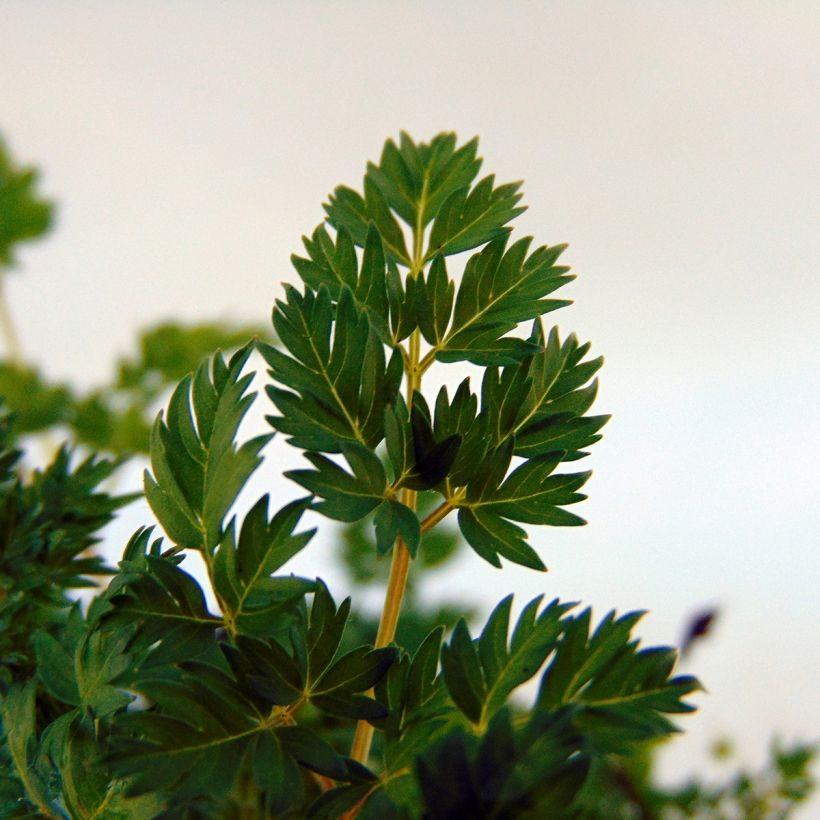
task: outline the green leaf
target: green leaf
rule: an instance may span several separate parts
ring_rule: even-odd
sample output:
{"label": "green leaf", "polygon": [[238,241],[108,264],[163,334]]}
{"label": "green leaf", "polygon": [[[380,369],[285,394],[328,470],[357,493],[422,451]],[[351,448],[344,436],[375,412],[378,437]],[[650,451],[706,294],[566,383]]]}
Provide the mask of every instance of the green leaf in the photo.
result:
{"label": "green leaf", "polygon": [[446,256],[466,251],[507,235],[511,231],[505,224],[527,209],[516,206],[522,196],[518,191],[522,182],[511,183],[495,187],[495,175],[488,175],[471,189],[464,187],[453,192],[442,204],[437,213],[431,229],[428,248],[424,258],[428,260],[438,255]]}
{"label": "green leaf", "polygon": [[307,259],[293,254],[290,259],[302,279],[313,291],[318,291],[322,286],[326,287],[334,300],[338,301],[343,285],[355,291],[359,277],[358,264],[355,248],[348,231],[342,227],[337,230],[335,246],[324,225],[320,223],[310,238],[303,236],[302,240],[308,255]]}
{"label": "green leaf", "polygon": [[[287,718],[275,719],[266,704],[239,680],[212,666],[190,662],[182,664],[179,679],[160,678],[142,681],[139,688],[154,704],[150,711],[125,713],[115,720],[112,742],[111,764],[118,775],[133,778],[129,790],[134,795],[162,789],[172,789],[176,799],[187,799],[230,792],[245,761],[255,771],[271,775],[260,787],[264,792],[273,794],[292,809],[300,805],[303,796],[296,766],[300,764],[331,777],[343,779],[347,770],[341,758],[322,739],[305,728],[290,726]],[[284,783],[288,786],[284,794],[280,788]]]}
{"label": "green leaf", "polygon": [[481,509],[517,521],[533,524],[560,526],[582,525],[586,521],[560,508],[565,505],[577,503],[587,497],[577,491],[588,479],[592,472],[552,475],[553,471],[560,462],[562,453],[528,459],[508,476],[499,486],[493,482],[481,486],[476,482],[468,484],[467,502],[472,510]]}
{"label": "green leaf", "polygon": [[306,679],[310,685],[320,678],[332,662],[339,648],[350,611],[351,602],[349,598],[345,599],[338,608],[324,583],[317,579],[317,586],[310,615],[310,619],[305,639],[303,664],[306,670]]}
{"label": "green leaf", "polygon": [[[531,384],[528,394],[518,403],[518,410],[508,423],[499,420],[500,435],[513,433],[516,437],[515,455],[527,457],[538,456],[563,450],[565,454],[562,460],[574,460],[587,454],[583,451],[602,437],[598,433],[610,416],[585,416],[597,394],[597,381],[589,382],[603,363],[603,357],[583,361],[590,347],[589,343],[581,345],[572,333],[562,345],[556,328],[552,329],[545,344],[542,326],[536,322],[531,340],[540,348],[530,361],[516,366],[519,370],[526,371],[524,378]],[[499,393],[496,389],[489,386],[481,391]],[[500,400],[497,394],[493,400],[497,404]],[[498,384],[503,384],[505,380],[503,376]]]}
{"label": "green leaf", "polygon": [[426,341],[431,345],[436,346],[442,343],[450,319],[455,291],[455,283],[449,279],[443,257],[439,256],[433,261],[426,281],[422,272],[417,279],[417,295],[418,325]]}
{"label": "green leaf", "polygon": [[335,247],[323,224],[316,229],[311,239],[302,238],[310,258],[306,259],[293,255],[292,261],[304,282],[315,292],[324,286],[334,302],[338,302],[344,289],[353,294],[357,307],[367,313],[371,325],[385,344],[392,344],[393,338],[389,328],[389,307],[387,287],[386,260],[381,238],[375,224],[371,222],[367,232],[360,270],[354,246],[349,234],[343,227],[338,230]]}
{"label": "green leaf", "polygon": [[401,537],[411,556],[415,558],[421,539],[420,523],[415,512],[399,502],[394,500],[386,500],[377,508],[374,520],[377,550],[382,554],[389,552],[397,538]]}
{"label": "green leaf", "polygon": [[17,168],[4,144],[0,139],[0,215],[0,267],[11,267],[15,262],[13,250],[17,243],[36,239],[48,231],[52,224],[54,207],[51,202],[40,198],[36,189],[39,174],[34,168]]}
{"label": "green leaf", "polygon": [[338,609],[323,583],[318,581],[306,631],[297,626],[291,631],[292,653],[275,640],[257,641],[239,637],[233,646],[223,643],[222,649],[235,675],[253,692],[268,703],[278,706],[299,705],[307,699],[315,707],[334,717],[374,720],[386,716],[387,710],[373,699],[363,694],[381,680],[398,656],[397,649],[390,647],[376,650],[367,645],[358,647],[336,659],[350,610],[350,599],[345,600]]}
{"label": "green leaf", "polygon": [[431,222],[444,201],[454,192],[469,186],[480,169],[481,159],[477,157],[477,137],[458,149],[455,133],[440,133],[428,144],[414,142],[407,133],[402,131],[398,147],[393,140],[386,140],[379,164],[368,163],[367,175],[377,186],[392,209],[409,225],[419,231]]}
{"label": "green leaf", "polygon": [[486,690],[479,661],[479,657],[463,618],[457,624],[450,639],[450,643],[443,646],[441,654],[442,673],[453,701],[472,722],[478,723],[481,717],[483,704],[486,697]]}
{"label": "green leaf", "polygon": [[[423,260],[465,251],[508,233],[507,223],[525,209],[518,206],[520,182],[495,187],[493,176],[488,176],[471,188],[480,167],[476,139],[457,149],[455,134],[439,134],[428,144],[415,144],[408,135],[402,134],[399,146],[389,140],[385,145],[379,165],[369,163],[364,182],[364,197],[344,185],[337,188],[325,206],[329,221],[337,230],[345,229],[359,246],[364,246],[368,224],[373,222],[381,235],[385,249],[395,262],[410,268],[415,260],[409,254],[403,233],[393,213],[410,226],[415,237],[423,237],[426,226],[432,222],[429,245]],[[420,255],[417,247],[413,256]]]}
{"label": "green leaf", "polygon": [[566,272],[570,269],[554,264],[566,246],[542,247],[527,256],[531,238],[519,240],[507,248],[505,236],[492,242],[468,261],[457,293],[451,326],[445,335],[446,321],[435,338],[427,338],[433,347],[429,355],[449,362],[466,360],[484,366],[510,363],[534,352],[532,342],[505,337],[521,323],[538,318],[548,312],[570,304],[568,300],[548,299],[548,295],[573,279]]}
{"label": "green leaf", "polygon": [[407,674],[407,683],[405,699],[405,707],[411,709],[423,705],[433,693],[438,665],[441,652],[441,644],[444,628],[439,626],[430,632],[421,644],[414,655]]}
{"label": "green leaf", "polygon": [[1,709],[5,742],[17,776],[25,789],[25,796],[39,811],[43,817],[56,819],[62,817],[52,803],[52,796],[40,771],[35,765],[35,758],[37,750],[36,719],[35,713],[37,684],[34,679],[25,684],[17,683],[11,685],[3,698]]}
{"label": "green leaf", "polygon": [[75,653],[74,668],[79,694],[80,703],[95,719],[104,718],[129,705],[134,698],[124,692],[113,683],[131,667],[132,657],[126,653],[126,649],[133,635],[133,630],[96,630],[89,633],[81,640]]}
{"label": "green leaf", "polygon": [[361,694],[370,689],[381,680],[398,656],[398,650],[393,647],[373,649],[369,646],[362,646],[342,656],[327,670],[321,676],[311,688],[310,700],[315,706],[332,715],[354,719],[363,719],[372,720],[385,717],[388,711],[376,701]]}
{"label": "green leaf", "polygon": [[324,206],[329,222],[337,231],[346,230],[357,245],[364,247],[370,223],[374,223],[382,239],[384,249],[395,261],[408,267],[410,266],[410,258],[403,233],[378,187],[366,177],[364,184],[364,197],[347,186],[338,186]]}
{"label": "green leaf", "polygon": [[323,286],[316,295],[309,291],[302,295],[292,288],[287,288],[287,301],[277,301],[274,313],[274,325],[288,353],[269,346],[262,346],[261,350],[270,367],[270,375],[287,389],[269,386],[267,393],[282,415],[267,417],[272,426],[289,436],[289,441],[297,447],[331,453],[341,452],[343,445],[354,442],[373,448],[383,439],[384,408],[394,399],[401,382],[403,367],[400,351],[396,349],[386,363],[382,342],[371,324],[366,311],[359,307],[349,289],[342,288],[334,315],[330,292]]}
{"label": "green leaf", "polygon": [[292,577],[270,577],[286,562],[304,548],[315,532],[315,529],[299,533],[293,532],[311,499],[305,498],[289,503],[268,520],[268,496],[263,496],[245,516],[237,543],[233,525],[229,527],[216,553],[214,561],[214,588],[236,629],[244,634],[260,637],[270,635],[272,629],[281,631],[289,621],[296,603],[314,588],[314,583],[307,579]]}
{"label": "green leaf", "polygon": [[535,676],[556,647],[564,628],[562,617],[572,605],[562,605],[556,600],[537,613],[543,596],[536,597],[523,609],[510,639],[508,638],[512,595],[501,601],[490,616],[479,638],[474,641],[463,621],[457,626],[449,644],[445,644],[441,651],[442,673],[451,697],[465,715],[483,732],[514,690]]}
{"label": "green leaf", "polygon": [[[37,670],[40,681],[51,695],[64,703],[74,706],[81,704],[81,698],[73,671],[74,663],[73,652],[61,644],[55,637],[44,630],[39,630],[31,637],[37,659]],[[67,675],[65,670],[72,670]]]}
{"label": "green leaf", "polygon": [[417,279],[409,276],[403,281],[396,265],[388,260],[386,279],[386,287],[390,318],[390,327],[392,334],[392,344],[396,345],[401,341],[409,337],[418,326],[417,295],[419,288]]}
{"label": "green leaf", "polygon": [[[53,751],[49,749],[49,757],[57,762],[62,783],[62,799],[71,817],[93,817],[102,820],[151,820],[166,810],[166,801],[161,794],[149,793],[136,797],[127,797],[127,782],[113,777],[101,757],[97,738],[93,734],[93,730],[78,721],[74,721],[66,729],[64,736]],[[56,724],[51,724],[48,733]]]}
{"label": "green leaf", "polygon": [[542,678],[535,709],[552,711],[568,706],[574,709],[573,723],[586,735],[590,747],[605,753],[627,751],[634,742],[664,736],[676,730],[665,714],[690,712],[694,708],[682,698],[702,687],[692,676],[671,677],[678,653],[666,647],[640,649],[630,633],[643,613],[635,612],[616,618],[614,612],[609,613],[590,636],[591,613],[588,609],[566,623],[564,633],[553,658]]}
{"label": "green leaf", "polygon": [[392,404],[385,408],[385,441],[389,458],[393,471],[394,482],[398,485],[411,471],[415,463],[414,442],[409,413],[406,403],[401,394],[397,394]]}
{"label": "green leaf", "polygon": [[462,532],[467,541],[480,556],[496,567],[501,567],[499,555],[515,563],[545,572],[546,567],[536,553],[526,542],[526,532],[498,515],[485,509],[461,508],[458,515],[458,522]]}
{"label": "green leaf", "polygon": [[137,630],[132,649],[143,654],[138,665],[149,667],[199,656],[212,647],[214,630],[223,625],[223,619],[209,613],[204,594],[197,581],[177,565],[179,557],[158,554],[159,542],[155,542],[156,554],[147,554],[151,530],[139,530],[126,548],[119,570],[105,594],[105,606],[97,605],[88,615],[99,619],[103,628],[129,631],[132,626]]}
{"label": "green leaf", "polygon": [[290,470],[284,474],[315,495],[319,496],[322,500],[313,505],[316,510],[333,519],[350,522],[359,520],[377,507],[387,495],[387,480],[383,465],[378,457],[366,447],[352,443],[344,445],[344,455],[354,473],[348,473],[334,462],[318,453],[307,453],[306,457],[315,466],[313,470]]}
{"label": "green leaf", "polygon": [[261,462],[260,451],[269,440],[270,436],[259,436],[236,447],[234,442],[240,422],[247,412],[255,394],[245,395],[253,375],[240,376],[252,348],[247,347],[240,351],[226,364],[219,352],[211,361],[202,363],[193,378],[186,377],[175,390],[165,415],[160,414],[153,428],[151,440],[151,467],[153,474],[145,473],[146,496],[164,529],[179,546],[212,552],[223,536],[223,521],[245,483]]}

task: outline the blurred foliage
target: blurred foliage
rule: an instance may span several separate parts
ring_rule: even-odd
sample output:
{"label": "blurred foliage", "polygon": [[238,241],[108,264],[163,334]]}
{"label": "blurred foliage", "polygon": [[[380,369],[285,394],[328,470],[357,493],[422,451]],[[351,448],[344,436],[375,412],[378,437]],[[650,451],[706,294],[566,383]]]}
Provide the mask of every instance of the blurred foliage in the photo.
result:
{"label": "blurred foliage", "polygon": [[99,540],[97,534],[119,508],[137,496],[111,496],[97,488],[116,471],[119,462],[93,456],[76,465],[67,448],[61,448],[50,465],[23,483],[16,470],[21,451],[10,448],[9,431],[12,423],[6,409],[0,408],[0,564],[0,675],[6,683],[31,675],[34,667],[30,646],[31,637],[37,629],[48,629],[62,624],[73,601],[70,590],[96,585],[91,577],[111,574],[102,559],[87,550]]}
{"label": "blurred foliage", "polygon": [[49,230],[53,217],[53,206],[51,202],[39,198],[36,189],[39,174],[32,168],[16,167],[1,137],[0,138],[0,269],[13,266],[15,262],[13,247],[18,243],[39,238]]}
{"label": "blurred foliage", "polygon": [[138,334],[138,354],[120,359],[112,384],[83,393],[67,384],[49,382],[37,368],[0,361],[0,395],[5,396],[8,407],[16,414],[16,430],[18,434],[39,433],[58,427],[69,431],[74,440],[95,449],[120,455],[148,452],[151,422],[157,403],[185,374],[193,371],[202,358],[218,349],[236,349],[252,338],[270,334],[261,328],[214,323],[183,324],[166,322],[149,328]]}

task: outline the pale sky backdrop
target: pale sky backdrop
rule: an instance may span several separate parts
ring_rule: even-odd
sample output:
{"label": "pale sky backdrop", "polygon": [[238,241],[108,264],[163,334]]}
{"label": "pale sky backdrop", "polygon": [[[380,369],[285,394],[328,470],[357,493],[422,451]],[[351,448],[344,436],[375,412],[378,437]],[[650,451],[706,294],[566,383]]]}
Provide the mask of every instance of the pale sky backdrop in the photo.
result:
{"label": "pale sky backdrop", "polygon": [[[0,1],[0,126],[17,158],[43,167],[43,189],[60,202],[59,225],[50,239],[23,252],[21,274],[10,277],[9,294],[28,357],[53,377],[90,385],[104,381],[140,326],[168,317],[266,320],[282,280],[296,281],[288,257],[322,218],[320,204],[337,183],[359,186],[366,159],[377,159],[383,140],[405,128],[420,140],[452,128],[465,140],[478,133],[486,170],[504,181],[523,178],[528,209],[515,228],[543,243],[571,242],[566,258],[579,278],[564,291],[576,304],[549,317],[607,356],[597,408],[614,416],[587,464],[595,470],[583,511],[589,527],[538,531],[533,538],[551,570],[546,576],[510,566],[500,573],[470,553],[429,592],[478,601],[485,614],[501,595],[515,590],[519,605],[539,592],[592,604],[600,616],[611,607],[650,609],[641,631],[647,641],[677,642],[688,615],[707,604],[722,608],[717,632],[686,664],[710,689],[662,761],[670,779],[704,768],[708,744],[725,734],[737,740],[744,761],[759,762],[773,732],[787,738],[820,736],[820,508],[818,490],[820,369],[818,255],[820,108],[820,17],[816,2],[364,2],[50,2]],[[332,539],[326,538],[301,556],[297,569],[334,579]],[[139,508],[112,535],[112,552],[149,513]],[[297,465],[299,456],[274,442],[275,469]],[[271,478],[278,497],[296,496],[298,489]]]}

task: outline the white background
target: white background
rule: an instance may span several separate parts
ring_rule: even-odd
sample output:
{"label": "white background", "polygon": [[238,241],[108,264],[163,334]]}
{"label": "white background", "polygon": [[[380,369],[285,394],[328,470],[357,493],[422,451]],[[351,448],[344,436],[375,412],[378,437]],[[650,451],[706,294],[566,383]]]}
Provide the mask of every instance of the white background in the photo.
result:
{"label": "white background", "polygon": [[[60,202],[59,225],[50,240],[26,250],[8,289],[27,355],[50,376],[90,385],[104,382],[140,327],[167,317],[266,320],[282,280],[296,281],[287,258],[322,218],[320,202],[341,181],[358,187],[366,159],[377,159],[383,140],[406,128],[419,140],[452,128],[465,140],[479,133],[486,167],[502,181],[524,178],[527,210],[515,231],[544,243],[572,242],[565,257],[579,278],[562,292],[577,304],[550,317],[607,356],[597,410],[615,415],[587,463],[596,470],[583,511],[588,528],[537,532],[532,538],[551,570],[548,576],[509,566],[501,574],[471,554],[429,591],[478,601],[485,613],[503,593],[516,590],[519,605],[538,593],[591,603],[601,616],[609,607],[650,609],[641,631],[648,641],[677,642],[688,615],[706,604],[721,607],[715,638],[696,650],[690,664],[710,690],[662,761],[667,780],[704,769],[709,743],[726,734],[736,740],[742,761],[760,762],[772,734],[809,739],[820,735],[820,649],[818,437],[818,190],[820,16],[815,2],[553,2],[69,3],[4,0],[0,5],[0,126],[17,158],[43,167],[43,189]],[[333,578],[331,538],[303,555],[299,569]],[[147,513],[141,510],[111,536],[113,553]],[[299,457],[275,441],[276,468],[296,465]],[[296,489],[277,482],[275,493],[294,496]]]}

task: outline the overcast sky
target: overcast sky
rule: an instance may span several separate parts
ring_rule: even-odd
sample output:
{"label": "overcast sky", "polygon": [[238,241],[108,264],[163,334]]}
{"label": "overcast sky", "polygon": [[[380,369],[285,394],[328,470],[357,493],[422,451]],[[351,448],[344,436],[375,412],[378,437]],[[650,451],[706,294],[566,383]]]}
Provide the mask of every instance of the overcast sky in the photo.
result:
{"label": "overcast sky", "polygon": [[[760,761],[771,733],[804,738],[820,735],[820,594],[820,509],[818,489],[820,371],[818,253],[820,106],[820,20],[816,2],[363,2],[48,2],[4,0],[0,5],[0,128],[18,159],[43,168],[43,189],[60,203],[58,227],[48,241],[26,250],[8,289],[27,355],[51,376],[90,385],[104,381],[140,326],[169,317],[266,320],[283,281],[296,281],[287,259],[322,218],[321,202],[337,183],[359,184],[366,159],[377,159],[383,140],[404,128],[421,140],[451,128],[464,140],[479,134],[485,167],[503,181],[523,178],[528,211],[517,221],[516,235],[533,234],[539,243],[571,242],[565,257],[579,278],[566,290],[575,305],[550,317],[606,356],[597,408],[614,416],[592,456],[586,529],[540,531],[532,536],[551,571],[547,576],[514,567],[497,572],[470,553],[430,594],[472,589],[486,612],[504,592],[516,590],[519,605],[539,592],[589,602],[601,616],[609,607],[650,609],[641,633],[650,641],[676,642],[687,616],[703,605],[718,604],[723,612],[715,637],[690,662],[710,691],[664,760],[669,776],[699,767],[709,743],[725,733],[738,740],[746,760]],[[301,557],[300,571],[323,573],[315,561],[334,550],[329,540]],[[272,448],[280,464],[293,467],[299,457],[277,441]]]}

